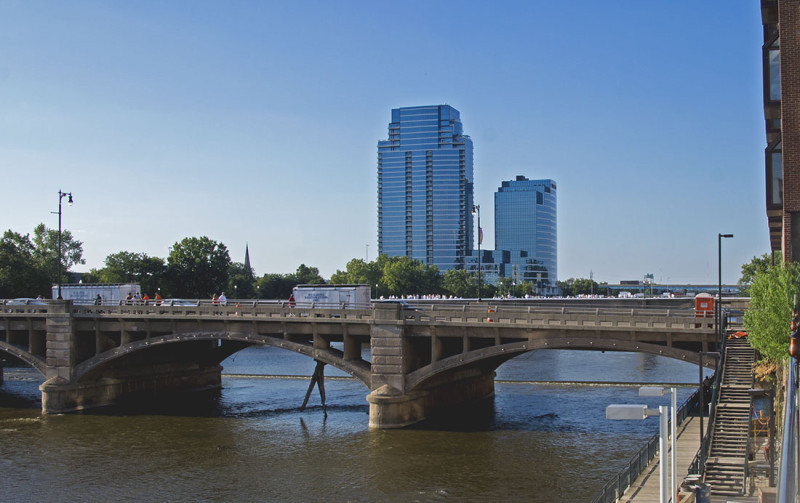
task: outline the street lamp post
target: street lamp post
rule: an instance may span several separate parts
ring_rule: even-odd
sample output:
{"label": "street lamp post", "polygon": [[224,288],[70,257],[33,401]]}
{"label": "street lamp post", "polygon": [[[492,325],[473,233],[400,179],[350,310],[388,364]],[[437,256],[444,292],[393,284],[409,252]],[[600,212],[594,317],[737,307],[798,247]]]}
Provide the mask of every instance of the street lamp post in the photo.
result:
{"label": "street lamp post", "polygon": [[482,301],[481,300],[481,250],[482,234],[480,220],[480,205],[473,205],[472,211],[473,215],[477,215],[478,239],[478,302]]}
{"label": "street lamp post", "polygon": [[57,278],[58,292],[57,299],[62,300],[61,288],[62,276],[62,224],[61,220],[62,210],[62,199],[66,196],[68,196],[68,203],[71,207],[73,203],[73,198],[71,192],[69,193],[63,192],[59,189],[59,208],[57,213],[58,215],[58,269]]}
{"label": "street lamp post", "polygon": [[668,391],[661,387],[655,387],[645,386],[639,388],[639,396],[662,396],[665,394],[671,394],[670,415],[670,424],[671,450],[672,452],[670,478],[671,497],[676,497],[677,493],[677,481],[676,477],[677,471],[677,439],[676,435],[677,415],[677,398],[676,387],[671,387]]}
{"label": "street lamp post", "polygon": [[[650,416],[659,416],[659,503],[668,503],[667,469],[667,453],[668,447],[667,442],[668,430],[667,426],[668,420],[668,406],[661,406],[657,409],[649,409],[646,405],[640,404],[613,404],[606,407],[606,418],[612,420],[642,420]],[[675,453],[673,449],[673,457]]]}
{"label": "street lamp post", "polygon": [[722,283],[721,276],[721,242],[722,238],[733,238],[734,234],[726,234],[718,233],[718,290],[717,307],[715,310],[715,326],[719,335],[722,321],[721,319],[722,311],[721,307],[722,301],[722,292],[721,287]]}

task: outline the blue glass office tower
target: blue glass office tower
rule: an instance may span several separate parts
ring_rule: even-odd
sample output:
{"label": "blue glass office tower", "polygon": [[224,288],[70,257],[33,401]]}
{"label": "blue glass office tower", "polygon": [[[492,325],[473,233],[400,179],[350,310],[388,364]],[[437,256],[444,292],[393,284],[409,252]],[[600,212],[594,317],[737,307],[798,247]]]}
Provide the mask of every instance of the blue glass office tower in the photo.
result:
{"label": "blue glass office tower", "polygon": [[388,127],[388,140],[378,141],[378,252],[391,256],[407,256],[443,270],[464,267],[465,257],[472,248],[473,236],[472,210],[473,198],[473,148],[471,140],[463,131],[459,111],[447,105],[393,108],[391,122]]}
{"label": "blue glass office tower", "polygon": [[511,273],[506,269],[505,276],[512,277],[517,281],[534,281],[545,284],[554,285],[557,280],[557,240],[556,183],[552,180],[529,180],[523,176],[517,176],[515,180],[504,181],[495,194],[495,249],[510,251]]}

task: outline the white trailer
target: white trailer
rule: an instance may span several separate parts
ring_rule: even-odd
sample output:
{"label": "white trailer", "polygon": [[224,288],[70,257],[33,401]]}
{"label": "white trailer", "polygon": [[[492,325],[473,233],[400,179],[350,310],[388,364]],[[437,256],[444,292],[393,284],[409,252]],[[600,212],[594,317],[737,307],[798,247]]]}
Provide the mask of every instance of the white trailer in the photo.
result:
{"label": "white trailer", "polygon": [[309,284],[305,285],[298,285],[293,288],[293,297],[296,307],[309,307],[339,309],[343,308],[354,309],[368,309],[371,305],[371,291],[370,286],[365,284],[353,285]]}
{"label": "white trailer", "polygon": [[[62,298],[72,300],[76,304],[93,304],[99,294],[104,304],[113,303],[120,301],[125,300],[129,293],[134,296],[141,291],[140,285],[136,283],[120,284],[90,283],[82,284],[61,284],[61,291]],[[52,299],[58,298],[58,285],[52,285]]]}

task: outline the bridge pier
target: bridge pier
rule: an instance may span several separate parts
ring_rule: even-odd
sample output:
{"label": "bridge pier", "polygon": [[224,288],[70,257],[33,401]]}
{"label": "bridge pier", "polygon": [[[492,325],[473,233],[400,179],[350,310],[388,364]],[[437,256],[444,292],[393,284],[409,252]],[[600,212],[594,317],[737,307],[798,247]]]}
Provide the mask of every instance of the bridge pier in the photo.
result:
{"label": "bridge pier", "polygon": [[369,427],[379,429],[402,428],[424,420],[453,407],[479,401],[493,396],[495,370],[478,367],[460,367],[441,374],[427,382],[412,389],[406,387],[406,378],[409,373],[429,363],[423,360],[412,344],[400,304],[377,304],[374,310],[375,321],[371,328],[372,380],[372,392],[366,397],[369,404]]}
{"label": "bridge pier", "polygon": [[369,428],[384,429],[402,428],[432,417],[454,407],[479,401],[494,396],[494,371],[480,372],[474,375],[464,375],[472,372],[457,372],[444,382],[422,389],[416,389],[404,392],[385,384],[366,396],[369,403]]}

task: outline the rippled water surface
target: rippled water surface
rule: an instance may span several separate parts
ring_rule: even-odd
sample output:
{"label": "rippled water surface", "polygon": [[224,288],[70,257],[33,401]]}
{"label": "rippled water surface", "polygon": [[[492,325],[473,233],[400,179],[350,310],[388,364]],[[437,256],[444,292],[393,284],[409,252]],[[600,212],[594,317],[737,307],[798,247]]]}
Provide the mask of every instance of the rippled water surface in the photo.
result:
{"label": "rippled water surface", "polygon": [[[366,388],[352,379],[326,379],[328,417],[324,418],[316,390],[305,411],[299,411],[309,380],[255,376],[294,375],[310,376],[315,366],[311,359],[273,348],[248,348],[226,360],[223,387],[220,391],[176,397],[165,403],[138,404],[93,413],[42,416],[39,411],[39,375],[31,369],[7,368],[0,390],[0,469],[3,501],[420,501],[588,501],[657,428],[655,418],[640,422],[605,420],[605,406],[612,403],[663,403],[667,400],[638,398],[637,387],[576,384],[536,384],[531,381],[665,382],[693,383],[698,380],[697,366],[644,354],[544,350],[517,357],[498,369],[495,399],[438,421],[407,430],[369,431]],[[694,389],[683,386],[678,391],[682,402]],[[339,371],[326,367],[326,377],[345,376]]]}

